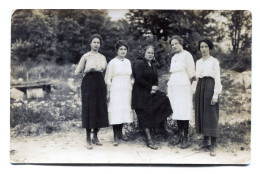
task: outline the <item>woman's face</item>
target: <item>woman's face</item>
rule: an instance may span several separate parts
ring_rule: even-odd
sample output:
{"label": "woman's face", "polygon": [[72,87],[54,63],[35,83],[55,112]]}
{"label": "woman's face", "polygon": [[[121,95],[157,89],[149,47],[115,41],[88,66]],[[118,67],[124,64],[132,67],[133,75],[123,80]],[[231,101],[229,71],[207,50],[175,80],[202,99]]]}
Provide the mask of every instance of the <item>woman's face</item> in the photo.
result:
{"label": "woman's face", "polygon": [[118,52],[117,53],[119,57],[124,58],[126,56],[127,52],[127,48],[125,46],[121,46],[118,48]]}
{"label": "woman's face", "polygon": [[91,46],[91,50],[96,51],[98,51],[100,47],[100,40],[97,38],[95,38],[91,41],[90,48]]}
{"label": "woman's face", "polygon": [[202,42],[200,44],[200,49],[202,56],[208,56],[209,54],[209,46],[206,44],[208,43]]}
{"label": "woman's face", "polygon": [[182,45],[180,44],[178,40],[174,39],[171,41],[171,47],[172,47],[174,52],[177,53],[181,52],[183,49]]}
{"label": "woman's face", "polygon": [[145,59],[149,61],[151,61],[154,57],[154,49],[152,48],[148,48],[145,53]]}

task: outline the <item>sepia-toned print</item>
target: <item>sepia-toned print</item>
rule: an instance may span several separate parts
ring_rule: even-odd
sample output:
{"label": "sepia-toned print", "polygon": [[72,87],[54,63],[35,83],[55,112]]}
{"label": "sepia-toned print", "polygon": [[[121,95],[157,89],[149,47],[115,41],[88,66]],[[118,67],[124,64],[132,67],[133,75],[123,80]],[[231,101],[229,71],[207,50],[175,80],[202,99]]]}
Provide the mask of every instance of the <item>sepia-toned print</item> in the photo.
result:
{"label": "sepia-toned print", "polygon": [[11,53],[10,112],[10,161],[14,164],[56,164],[145,165],[215,164],[242,165],[250,163],[251,143],[251,78],[252,14],[245,10],[151,10],[131,9],[127,10],[91,9],[18,9],[13,12],[11,20]]}

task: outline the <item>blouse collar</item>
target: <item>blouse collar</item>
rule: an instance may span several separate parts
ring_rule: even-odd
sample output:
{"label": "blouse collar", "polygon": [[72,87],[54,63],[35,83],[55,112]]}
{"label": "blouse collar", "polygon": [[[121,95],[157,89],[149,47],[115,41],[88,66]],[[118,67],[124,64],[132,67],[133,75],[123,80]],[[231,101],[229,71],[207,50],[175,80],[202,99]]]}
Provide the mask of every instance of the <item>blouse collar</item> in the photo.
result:
{"label": "blouse collar", "polygon": [[118,57],[116,57],[117,60],[121,62],[124,62],[125,58],[122,59]]}
{"label": "blouse collar", "polygon": [[204,61],[201,57],[201,62],[206,62],[212,60],[212,56],[210,56],[210,57],[205,60]]}
{"label": "blouse collar", "polygon": [[102,55],[98,52],[96,53],[92,53],[90,50],[87,54],[87,56],[97,56]]}

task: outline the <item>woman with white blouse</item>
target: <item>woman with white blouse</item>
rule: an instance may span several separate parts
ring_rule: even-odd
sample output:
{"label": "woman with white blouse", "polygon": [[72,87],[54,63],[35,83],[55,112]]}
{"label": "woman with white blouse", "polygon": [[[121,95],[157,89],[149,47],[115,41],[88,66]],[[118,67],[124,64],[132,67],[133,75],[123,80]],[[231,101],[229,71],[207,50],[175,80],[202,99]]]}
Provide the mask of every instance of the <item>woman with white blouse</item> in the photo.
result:
{"label": "woman with white blouse", "polygon": [[189,147],[188,138],[189,121],[192,117],[192,111],[193,107],[192,100],[192,91],[191,84],[194,79],[195,81],[195,66],[193,58],[191,54],[187,51],[183,49],[183,39],[178,36],[173,36],[170,41],[171,46],[175,54],[174,55],[171,60],[170,73],[171,73],[170,78],[167,84],[168,86],[168,96],[170,100],[173,112],[172,117],[173,120],[177,120],[178,130],[177,138],[172,142],[173,145],[177,145],[183,149]]}
{"label": "woman with white blouse", "polygon": [[[75,75],[78,76],[83,77],[81,87],[82,109],[82,127],[86,128],[87,138],[87,148],[92,150],[92,143],[100,146],[102,145],[99,141],[97,135],[99,128],[106,127],[108,126],[108,116],[106,98],[106,86],[104,80],[103,72],[105,71],[107,64],[106,58],[101,54],[98,51],[102,43],[102,39],[100,35],[94,33],[89,40],[91,51],[87,53],[82,56],[75,71]],[[91,142],[91,129],[94,129],[94,136]]]}
{"label": "woman with white blouse", "polygon": [[122,134],[123,123],[129,123],[133,122],[133,115],[131,107],[132,85],[132,70],[130,61],[126,57],[128,50],[128,46],[127,42],[123,40],[120,40],[115,44],[115,48],[117,53],[117,57],[113,58],[109,63],[106,72],[105,77],[105,81],[107,85],[107,97],[109,101],[108,111],[109,125],[113,125],[114,139],[114,143],[113,141],[114,146],[118,146],[119,142],[119,139],[126,141],[127,137]]}
{"label": "woman with white blouse", "polygon": [[[215,58],[210,55],[210,51],[213,47],[213,43],[209,40],[200,40],[198,46],[198,47],[203,57],[196,62],[196,79],[197,83],[195,95],[195,122],[196,132],[204,134],[204,139],[201,145],[202,150],[203,149],[210,147],[210,155],[215,157],[216,153],[215,149],[216,147],[216,139],[218,131],[219,110],[218,97],[222,90],[222,87],[220,79],[220,70],[219,61]],[[211,137],[211,144],[209,147],[209,137]]]}

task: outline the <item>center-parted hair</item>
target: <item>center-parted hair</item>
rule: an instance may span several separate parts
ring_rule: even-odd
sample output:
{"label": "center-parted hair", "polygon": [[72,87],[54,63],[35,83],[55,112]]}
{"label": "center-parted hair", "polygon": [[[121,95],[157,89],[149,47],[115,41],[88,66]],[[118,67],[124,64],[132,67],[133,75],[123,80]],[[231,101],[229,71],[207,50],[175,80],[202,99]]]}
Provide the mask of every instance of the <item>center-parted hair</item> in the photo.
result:
{"label": "center-parted hair", "polygon": [[146,45],[142,51],[142,55],[145,56],[145,54],[147,50],[147,49],[152,48],[154,51],[155,49],[153,45],[147,45],[147,47]]}
{"label": "center-parted hair", "polygon": [[175,40],[173,39],[178,40],[179,44],[183,46],[184,42],[183,38],[179,37],[181,36],[175,35],[173,36],[172,36],[169,42],[171,45],[172,40]]}
{"label": "center-parted hair", "polygon": [[92,40],[96,38],[99,39],[100,43],[100,47],[103,43],[102,37],[98,34],[94,34],[90,36],[89,40],[89,44],[91,44]]}
{"label": "center-parted hair", "polygon": [[200,46],[202,42],[206,43],[208,46],[210,51],[211,50],[212,50],[214,45],[213,44],[209,39],[202,39],[204,40],[200,40],[198,44],[198,50],[200,50]]}
{"label": "center-parted hair", "polygon": [[148,50],[146,49],[152,48],[154,51],[154,46],[152,45],[146,45],[148,46],[144,47],[144,53]]}
{"label": "center-parted hair", "polygon": [[124,40],[118,40],[115,45],[115,46],[116,53],[121,46],[125,46],[127,48],[127,52],[129,49],[129,47],[126,41]]}

